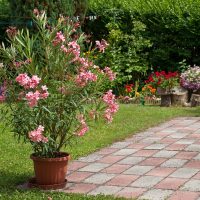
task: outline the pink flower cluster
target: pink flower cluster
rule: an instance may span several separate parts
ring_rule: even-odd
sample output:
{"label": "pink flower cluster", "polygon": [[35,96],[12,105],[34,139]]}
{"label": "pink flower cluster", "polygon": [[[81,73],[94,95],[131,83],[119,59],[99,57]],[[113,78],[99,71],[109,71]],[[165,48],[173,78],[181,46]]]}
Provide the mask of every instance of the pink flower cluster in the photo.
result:
{"label": "pink flower cluster", "polygon": [[[33,107],[37,105],[39,99],[45,99],[49,96],[48,89],[46,86],[46,85],[42,86],[41,85],[41,90],[36,90],[35,92],[31,91],[26,94],[25,97],[28,102],[28,105],[31,107]],[[41,79],[36,75],[33,75],[31,79],[26,73],[24,74],[19,74],[16,79],[17,82],[26,89],[35,89],[38,85],[39,84]]]}
{"label": "pink flower cluster", "polygon": [[119,106],[115,101],[115,96],[116,95],[112,94],[112,90],[110,90],[103,96],[103,100],[107,105],[107,109],[105,110],[104,117],[107,121],[109,123],[111,123],[113,119],[113,114],[117,112],[119,108]]}
{"label": "pink flower cluster", "polygon": [[16,78],[16,80],[19,84],[20,85],[24,87],[25,89],[36,88],[40,82],[41,79],[36,75],[33,75],[31,79],[26,73],[22,74],[19,74]]}
{"label": "pink flower cluster", "polygon": [[73,62],[79,59],[80,53],[80,45],[76,43],[78,42],[74,41],[71,41],[73,42],[69,42],[68,45],[70,49],[69,48],[69,52],[73,54],[74,55],[74,59],[71,61]]}
{"label": "pink flower cluster", "polygon": [[97,75],[96,75],[93,73],[89,71],[84,71],[86,72],[81,72],[81,73],[77,75],[76,80],[75,80],[78,86],[79,85],[81,87],[87,86],[85,85],[89,82],[93,82],[97,81]]}
{"label": "pink flower cluster", "polygon": [[89,129],[89,128],[86,123],[83,115],[79,115],[78,118],[79,121],[81,125],[79,130],[76,134],[76,135],[81,136],[85,135],[85,134]]}
{"label": "pink flower cluster", "polygon": [[100,41],[96,41],[96,48],[100,50],[99,51],[104,53],[105,51],[105,47],[106,49],[109,44],[108,44],[103,38],[100,43]]}
{"label": "pink flower cluster", "polygon": [[29,137],[32,142],[40,142],[47,143],[48,142],[48,138],[43,136],[42,133],[44,131],[44,127],[40,125],[38,125],[40,126],[36,129],[30,132],[29,133]]}
{"label": "pink flower cluster", "polygon": [[105,70],[104,68],[105,73],[108,77],[110,81],[111,81],[115,80],[116,76],[115,72],[114,74],[113,72],[109,67],[105,67]]}
{"label": "pink flower cluster", "polygon": [[53,41],[53,45],[56,46],[61,43],[65,42],[65,37],[62,33],[61,31],[60,31],[56,33],[56,36],[54,40]]}

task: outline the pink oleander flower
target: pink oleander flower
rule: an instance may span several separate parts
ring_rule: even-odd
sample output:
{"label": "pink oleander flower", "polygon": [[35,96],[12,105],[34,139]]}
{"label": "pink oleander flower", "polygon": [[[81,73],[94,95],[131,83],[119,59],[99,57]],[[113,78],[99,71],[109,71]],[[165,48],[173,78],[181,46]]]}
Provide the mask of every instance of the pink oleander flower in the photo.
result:
{"label": "pink oleander flower", "polygon": [[30,78],[26,73],[22,74],[19,74],[16,78],[15,80],[19,83],[19,85],[26,87],[29,83],[31,79]]}
{"label": "pink oleander flower", "polygon": [[29,87],[27,88],[33,88],[37,87],[40,82],[41,78],[40,79],[37,75],[33,75],[29,82],[27,86]]}
{"label": "pink oleander flower", "polygon": [[12,39],[13,38],[18,34],[17,28],[12,26],[8,27],[6,30],[6,34],[7,32],[8,37]]}
{"label": "pink oleander flower", "polygon": [[44,127],[40,125],[38,125],[40,126],[36,129],[30,132],[29,133],[29,137],[32,142],[40,142],[47,143],[48,142],[48,138],[44,137],[42,134],[43,130],[44,132]]}
{"label": "pink oleander flower", "polygon": [[40,14],[38,9],[36,8],[33,10],[33,14],[37,16]]}
{"label": "pink oleander flower", "polygon": [[63,45],[62,44],[61,49],[62,51],[67,54],[68,53],[68,49]]}
{"label": "pink oleander flower", "polygon": [[107,109],[106,111],[105,109],[104,116],[105,120],[109,123],[110,123],[114,120],[113,119],[111,112]]}
{"label": "pink oleander flower", "polygon": [[33,107],[37,105],[39,98],[40,100],[40,95],[41,95],[39,91],[35,91],[34,93],[32,92],[28,92],[25,97],[26,97],[27,101],[28,101],[28,105],[31,107]]}
{"label": "pink oleander flower", "polygon": [[109,90],[108,93],[107,91],[105,95],[104,93],[103,100],[106,104],[110,104],[114,102],[115,98],[115,96],[112,92],[112,90]]}
{"label": "pink oleander flower", "polygon": [[75,82],[76,80],[77,85],[81,86],[82,87],[87,86],[85,85],[89,82],[93,82],[97,81],[97,75],[96,75],[89,71],[85,71],[87,72],[82,72],[78,75],[77,76]]}
{"label": "pink oleander flower", "polygon": [[56,36],[54,40],[53,41],[53,45],[56,46],[61,43],[65,42],[65,37],[62,33],[61,31],[60,31],[56,33]]}
{"label": "pink oleander flower", "polygon": [[113,118],[112,115],[118,111],[119,107],[119,106],[115,101],[115,96],[116,95],[112,94],[112,90],[109,90],[103,97],[103,101],[107,104],[107,108],[104,113],[104,117],[108,123],[112,122]]}
{"label": "pink oleander flower", "polygon": [[96,41],[96,48],[100,50],[99,51],[104,53],[105,52],[105,48],[109,45],[103,38],[100,43],[100,41]]}
{"label": "pink oleander flower", "polygon": [[48,89],[46,85],[42,86],[41,85],[42,92],[41,90],[40,97],[41,99],[45,99],[49,96],[49,92],[47,91]]}
{"label": "pink oleander flower", "polygon": [[116,76],[115,72],[114,74],[113,72],[109,67],[105,67],[105,70],[104,68],[105,73],[108,77],[110,81],[111,81],[115,80]]}
{"label": "pink oleander flower", "polygon": [[82,114],[80,115],[76,118],[80,121],[79,122],[81,125],[79,129],[76,133],[76,135],[81,136],[85,135],[85,134],[89,129],[89,128],[86,123],[83,115]]}

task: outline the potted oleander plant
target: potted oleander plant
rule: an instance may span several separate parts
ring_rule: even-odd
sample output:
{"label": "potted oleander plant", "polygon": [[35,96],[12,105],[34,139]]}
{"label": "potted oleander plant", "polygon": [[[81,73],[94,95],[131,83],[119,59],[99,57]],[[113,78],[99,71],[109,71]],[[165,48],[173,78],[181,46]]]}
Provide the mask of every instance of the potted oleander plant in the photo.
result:
{"label": "potted oleander plant", "polygon": [[[65,179],[69,154],[64,151],[64,147],[68,145],[73,138],[81,137],[89,130],[89,126],[87,122],[90,119],[96,119],[102,116],[108,123],[112,122],[113,115],[118,109],[118,105],[115,101],[115,96],[112,92],[112,90],[104,91],[101,86],[102,82],[114,80],[115,74],[111,71],[109,67],[103,68],[97,67],[89,57],[84,57],[83,46],[85,37],[79,30],[79,23],[71,20],[70,18],[60,17],[55,25],[49,24],[46,13],[35,10],[34,21],[34,34],[27,29],[18,30],[11,28],[7,30],[9,38],[10,47],[5,47],[3,43],[0,52],[4,63],[0,69],[3,75],[0,80],[1,89],[0,98],[1,104],[3,101],[6,108],[0,107],[5,119],[8,112],[12,130],[17,138],[32,145],[33,152],[30,156],[34,163],[35,177],[29,181],[29,185],[38,187],[44,189],[54,189],[64,187],[66,183]],[[108,44],[104,41],[97,41],[92,51],[103,52]],[[10,110],[6,112],[8,106]]]}

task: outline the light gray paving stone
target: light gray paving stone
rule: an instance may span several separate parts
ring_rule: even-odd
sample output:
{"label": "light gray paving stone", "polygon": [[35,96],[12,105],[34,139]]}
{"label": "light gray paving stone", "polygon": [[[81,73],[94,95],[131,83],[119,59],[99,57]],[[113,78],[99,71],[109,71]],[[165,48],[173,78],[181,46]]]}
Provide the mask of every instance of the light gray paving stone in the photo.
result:
{"label": "light gray paving stone", "polygon": [[107,195],[113,195],[120,191],[120,190],[124,188],[116,186],[115,186],[100,186],[98,187],[89,193],[87,194],[92,195],[96,195],[100,194]]}
{"label": "light gray paving stone", "polygon": [[79,158],[78,161],[87,162],[93,162],[98,160],[102,158],[103,156],[104,155],[92,154],[91,155],[87,155],[89,156]]}
{"label": "light gray paving stone", "polygon": [[177,154],[179,152],[177,151],[172,151],[162,150],[157,153],[152,156],[155,157],[159,157],[166,158],[170,158]]}
{"label": "light gray paving stone", "polygon": [[198,171],[199,173],[199,169],[185,168],[182,168],[178,169],[173,173],[169,176],[171,177],[180,178],[190,178],[196,174]]}
{"label": "light gray paving stone", "polygon": [[146,138],[140,141],[143,143],[145,143],[149,144],[157,142],[161,140],[163,138],[159,138],[151,137],[150,138]]}
{"label": "light gray paving stone", "polygon": [[153,144],[144,148],[146,149],[159,150],[164,148],[168,145],[166,144]]}
{"label": "light gray paving stone", "polygon": [[131,144],[132,144],[130,141],[128,142],[117,142],[110,146],[110,148],[120,148],[118,149],[124,148],[130,145]]}
{"label": "light gray paving stone", "polygon": [[135,166],[134,166],[123,172],[123,174],[131,174],[138,175],[142,175],[146,173],[154,168],[154,166],[141,166],[137,165]]}
{"label": "light gray paving stone", "polygon": [[163,179],[162,177],[150,176],[144,176],[140,178],[136,180],[136,181],[131,184],[131,186],[135,187],[139,187],[142,188],[142,187],[146,188],[150,188],[157,184],[159,182]]}
{"label": "light gray paving stone", "polygon": [[161,165],[163,167],[176,167],[174,168],[182,167],[187,161],[188,160],[178,159],[170,159],[168,160]]}
{"label": "light gray paving stone", "polygon": [[98,172],[105,168],[109,166],[111,164],[99,163],[94,163],[90,164],[84,167],[79,169],[78,171],[82,171],[93,172]]}
{"label": "light gray paving stone", "polygon": [[200,152],[198,155],[193,158],[193,159],[198,160],[200,160]]}
{"label": "light gray paving stone", "polygon": [[95,174],[84,180],[85,183],[101,184],[103,184],[107,182],[116,176],[115,175],[115,174],[100,173],[96,173],[98,174]]}
{"label": "light gray paving stone", "polygon": [[129,156],[124,159],[118,162],[118,164],[130,164],[134,165],[137,164],[145,159],[144,157],[133,157]]}
{"label": "light gray paving stone", "polygon": [[176,133],[176,130],[172,128],[166,128],[162,130],[164,131],[163,132],[175,134],[173,133]]}
{"label": "light gray paving stone", "polygon": [[186,139],[182,139],[174,143],[179,144],[192,144],[196,141],[194,140]]}
{"label": "light gray paving stone", "polygon": [[188,135],[188,133],[174,133],[168,136],[168,137],[176,139],[180,139],[186,137],[184,136]]}
{"label": "light gray paving stone", "polygon": [[188,146],[185,150],[187,151],[191,151],[200,152],[200,145],[196,144],[192,144]]}
{"label": "light gray paving stone", "polygon": [[145,200],[143,199],[150,200],[165,200],[174,192],[171,190],[167,190],[157,189],[153,189],[151,190],[150,190],[142,195],[139,199],[140,200]]}
{"label": "light gray paving stone", "polygon": [[130,155],[136,152],[137,151],[139,150],[133,149],[120,149],[120,150],[114,153],[113,155]]}
{"label": "light gray paving stone", "polygon": [[200,192],[200,180],[191,180],[189,181],[183,185],[183,188],[182,186],[181,190],[190,191],[196,192]]}

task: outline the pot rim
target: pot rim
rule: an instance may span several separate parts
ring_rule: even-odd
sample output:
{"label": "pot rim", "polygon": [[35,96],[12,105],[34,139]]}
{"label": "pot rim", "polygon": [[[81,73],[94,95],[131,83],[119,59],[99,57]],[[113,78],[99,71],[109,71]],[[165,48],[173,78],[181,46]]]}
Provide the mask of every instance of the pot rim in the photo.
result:
{"label": "pot rim", "polygon": [[47,162],[62,161],[67,161],[71,158],[70,157],[69,153],[65,152],[56,152],[60,155],[62,156],[60,157],[48,158],[35,156],[35,155],[34,153],[30,155],[30,158],[34,161],[42,161]]}

